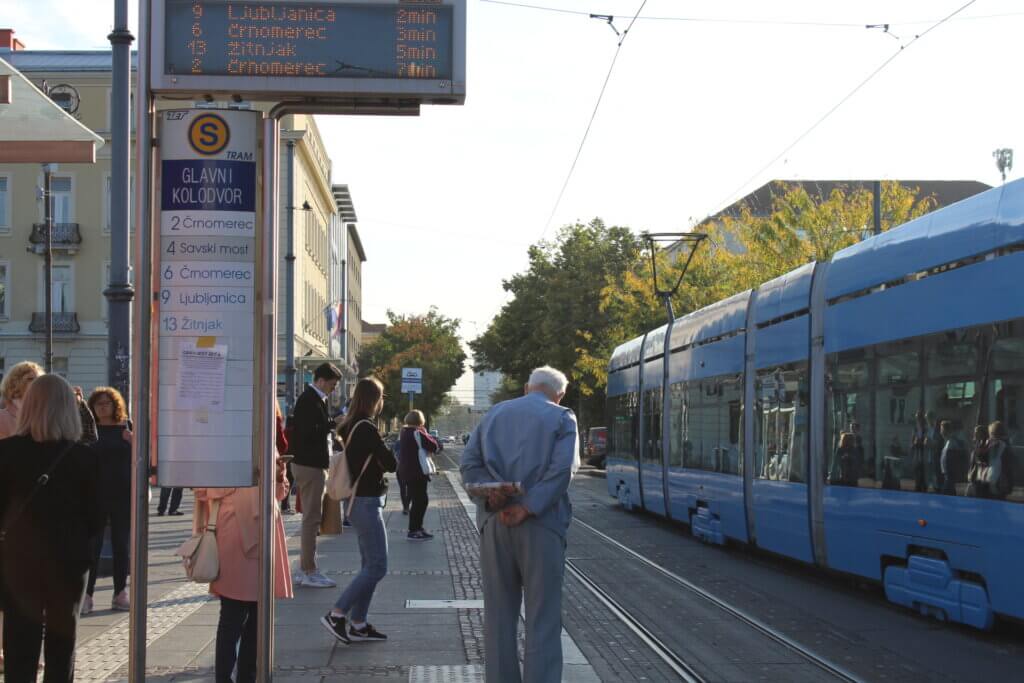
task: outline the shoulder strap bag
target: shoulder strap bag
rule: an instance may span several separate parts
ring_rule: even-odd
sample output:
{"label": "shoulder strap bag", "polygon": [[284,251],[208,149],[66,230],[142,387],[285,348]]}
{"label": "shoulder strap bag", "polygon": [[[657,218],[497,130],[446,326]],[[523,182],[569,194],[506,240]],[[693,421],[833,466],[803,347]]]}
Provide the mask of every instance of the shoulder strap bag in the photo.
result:
{"label": "shoulder strap bag", "polygon": [[200,525],[200,530],[184,543],[175,551],[175,555],[182,557],[182,561],[187,577],[192,581],[198,583],[211,583],[219,577],[219,551],[216,535],[216,526],[221,501],[217,499],[209,505],[197,505],[197,510],[210,510],[209,515],[204,523]]}
{"label": "shoulder strap bag", "polygon": [[437,473],[437,468],[430,453],[425,448],[422,441],[421,432],[415,431],[414,438],[418,447],[418,457],[420,469],[424,475],[429,476]]}

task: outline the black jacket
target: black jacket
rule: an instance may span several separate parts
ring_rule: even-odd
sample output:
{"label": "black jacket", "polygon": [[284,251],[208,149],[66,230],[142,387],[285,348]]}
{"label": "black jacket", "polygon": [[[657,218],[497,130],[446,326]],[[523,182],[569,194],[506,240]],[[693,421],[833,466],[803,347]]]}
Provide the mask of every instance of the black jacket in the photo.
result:
{"label": "black jacket", "polygon": [[96,452],[97,458],[100,503],[102,508],[119,511],[130,510],[131,500],[131,472],[132,450],[131,444],[124,439],[123,434],[126,428],[124,425],[108,426],[96,425],[98,440],[90,447]]}
{"label": "black jacket", "polygon": [[419,482],[425,480],[429,481],[429,476],[423,473],[419,459],[419,448],[414,435],[419,432],[421,441],[425,450],[432,454],[437,453],[440,449],[438,442],[423,429],[405,426],[400,432],[399,475],[403,483]]}
{"label": "black jacket", "polygon": [[7,530],[2,561],[4,592],[10,596],[54,580],[72,581],[80,578],[91,562],[90,539],[102,532],[98,488],[98,472],[97,455],[91,447],[78,443],[66,454],[51,475],[46,485],[41,487],[18,518],[14,519],[37,482],[66,446],[67,442],[37,443],[27,436],[14,436],[0,441],[0,515]]}
{"label": "black jacket", "polygon": [[[376,427],[371,424],[359,424],[345,450],[350,474],[354,482],[359,476],[368,457],[373,458],[360,479],[356,493],[357,497],[373,497],[385,495],[389,483],[383,475],[387,472],[394,472],[398,464],[391,449],[385,444]],[[347,440],[349,425],[341,426],[339,434],[343,440]],[[355,420],[352,425],[359,421]]]}
{"label": "black jacket", "polygon": [[329,465],[329,454],[328,437],[333,432],[333,423],[328,413],[326,403],[312,386],[307,386],[296,402],[293,414],[290,447],[291,453],[294,457],[293,464],[317,468],[327,469]]}

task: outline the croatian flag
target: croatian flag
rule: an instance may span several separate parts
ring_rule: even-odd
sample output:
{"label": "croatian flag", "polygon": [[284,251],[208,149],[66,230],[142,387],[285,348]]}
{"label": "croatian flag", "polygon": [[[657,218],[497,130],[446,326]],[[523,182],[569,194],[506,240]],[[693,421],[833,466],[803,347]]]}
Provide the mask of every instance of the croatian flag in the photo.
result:
{"label": "croatian flag", "polygon": [[339,302],[335,312],[335,324],[333,328],[333,336],[339,338],[343,335],[344,329],[344,302]]}

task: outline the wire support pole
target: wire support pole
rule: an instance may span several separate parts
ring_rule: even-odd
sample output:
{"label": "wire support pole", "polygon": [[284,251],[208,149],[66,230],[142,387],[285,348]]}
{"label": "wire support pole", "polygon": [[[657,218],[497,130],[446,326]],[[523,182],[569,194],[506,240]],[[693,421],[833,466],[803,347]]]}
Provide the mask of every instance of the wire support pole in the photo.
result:
{"label": "wire support pole", "polygon": [[276,310],[278,238],[278,212],[280,119],[271,114],[263,119],[262,221],[262,232],[259,245],[262,268],[259,297],[261,321],[257,356],[260,360],[258,386],[263,387],[262,405],[258,406],[258,424],[256,432],[256,446],[259,456],[257,475],[260,495],[259,508],[260,535],[257,643],[257,680],[261,683],[269,683],[273,680],[274,660],[274,558],[275,550],[274,535],[277,509],[276,492],[276,423],[275,418],[277,345]]}
{"label": "wire support pole", "polygon": [[131,406],[135,429],[132,458],[131,535],[131,571],[129,625],[129,683],[144,683],[146,679],[146,650],[147,636],[149,485],[151,455],[156,453],[154,429],[157,419],[149,392],[156,389],[159,380],[152,357],[154,327],[153,323],[153,239],[152,200],[154,156],[153,138],[155,115],[149,80],[151,40],[150,29],[151,0],[139,0],[139,22],[140,44],[138,55],[136,95],[136,184],[135,203],[137,234],[135,259],[140,295],[132,302],[138,333],[131,337],[131,370],[135,380],[131,385]]}
{"label": "wire support pole", "polygon": [[53,371],[53,318],[52,285],[53,268],[52,255],[52,239],[54,223],[53,216],[52,181],[53,164],[45,164],[43,189],[45,233],[44,250],[44,296],[45,338],[44,365],[47,375]]}
{"label": "wire support pole", "polygon": [[131,47],[134,37],[128,28],[128,0],[114,0],[114,29],[108,36],[112,49],[110,217],[110,266],[107,287],[102,293],[108,302],[108,383],[125,396],[130,396],[129,350],[131,346],[131,302],[134,297],[134,291],[129,280],[129,230],[131,211],[129,176],[131,133],[130,111]]}

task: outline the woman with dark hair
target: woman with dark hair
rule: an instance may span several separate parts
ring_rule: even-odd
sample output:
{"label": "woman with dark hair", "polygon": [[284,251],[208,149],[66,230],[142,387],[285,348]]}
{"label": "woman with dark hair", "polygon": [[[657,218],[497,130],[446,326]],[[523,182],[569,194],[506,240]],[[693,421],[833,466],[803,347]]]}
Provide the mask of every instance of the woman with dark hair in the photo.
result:
{"label": "woman with dark hair", "polygon": [[369,608],[376,586],[387,573],[388,545],[382,513],[388,485],[385,473],[396,471],[396,460],[377,429],[376,420],[383,407],[383,384],[373,377],[360,379],[357,383],[346,415],[339,428],[339,433],[345,444],[345,456],[356,493],[347,515],[358,536],[362,568],[339,597],[333,609],[321,618],[321,624],[339,641],[349,643],[354,640],[382,641],[387,638],[366,621]]}
{"label": "woman with dark hair", "polygon": [[77,626],[91,558],[90,540],[101,530],[97,489],[97,458],[93,448],[78,443],[83,428],[73,388],[58,375],[44,375],[31,382],[18,414],[15,436],[0,441],[0,515],[4,544],[2,579],[6,613],[3,633],[6,681],[20,683],[36,680],[40,651],[45,637],[45,680],[73,680]]}
{"label": "woman with dark hair", "polygon": [[[131,444],[125,437],[130,428],[125,401],[117,389],[110,387],[97,387],[88,398],[88,407],[96,420],[97,440],[93,446],[99,460],[99,497],[101,505],[101,527],[109,521],[113,563],[113,595],[111,603],[111,610],[127,611],[130,605],[126,586],[129,567],[131,509]],[[92,563],[81,611],[83,616],[93,611],[96,576],[103,540],[102,531],[93,541]]]}

